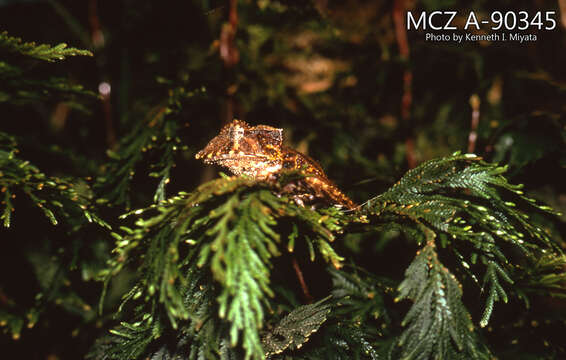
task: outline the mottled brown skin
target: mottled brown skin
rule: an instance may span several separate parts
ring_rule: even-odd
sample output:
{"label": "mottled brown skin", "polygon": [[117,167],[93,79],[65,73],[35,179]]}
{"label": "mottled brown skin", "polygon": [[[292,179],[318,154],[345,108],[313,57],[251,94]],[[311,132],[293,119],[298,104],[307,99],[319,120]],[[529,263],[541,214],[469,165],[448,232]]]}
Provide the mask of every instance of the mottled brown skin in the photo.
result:
{"label": "mottled brown skin", "polygon": [[356,205],[329,180],[318,163],[309,157],[283,145],[282,129],[272,127],[264,125],[251,126],[245,122],[239,120],[235,120],[223,127],[219,134],[208,143],[205,148],[196,154],[196,159],[201,159],[208,164],[216,164],[226,168],[236,175],[246,175],[261,180],[274,180],[282,170],[299,170],[308,175],[299,181],[288,184],[283,188],[283,192],[291,194],[297,204],[314,206],[320,203],[342,206],[352,210]]}

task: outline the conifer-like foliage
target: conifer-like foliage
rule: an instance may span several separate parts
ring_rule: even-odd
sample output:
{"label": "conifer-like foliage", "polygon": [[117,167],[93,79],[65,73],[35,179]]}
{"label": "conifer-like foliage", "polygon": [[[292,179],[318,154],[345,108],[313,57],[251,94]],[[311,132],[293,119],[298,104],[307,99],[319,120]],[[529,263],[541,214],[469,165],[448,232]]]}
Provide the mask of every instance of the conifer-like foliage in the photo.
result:
{"label": "conifer-like foliage", "polygon": [[[200,360],[293,360],[566,359],[563,335],[566,328],[566,256],[564,252],[564,189],[560,179],[566,157],[563,92],[564,33],[560,28],[529,44],[435,44],[423,40],[420,32],[401,32],[404,11],[442,10],[446,2],[383,2],[189,1],[175,4],[149,0],[114,2],[55,0],[44,2],[12,0],[0,5],[0,92],[0,235],[0,345],[9,358]],[[289,192],[307,173],[285,170],[266,181],[226,174],[195,159],[195,154],[232,118],[283,128],[285,144],[318,160],[331,180],[360,205],[351,210],[333,206],[301,207]],[[478,15],[504,3],[476,3]],[[27,16],[36,24],[25,28],[14,20]]]}
{"label": "conifer-like foliage", "polygon": [[85,55],[92,56],[91,51],[72,48],[67,48],[67,44],[63,43],[53,46],[46,44],[36,44],[32,42],[30,43],[23,42],[22,39],[16,37],[12,37],[8,35],[7,31],[3,31],[0,35],[0,45],[5,53],[16,53],[25,56],[40,60],[52,62],[59,60],[62,60],[69,56]]}
{"label": "conifer-like foliage", "polygon": [[[199,308],[200,296],[184,293],[186,279],[197,273],[211,280],[212,314],[226,324],[213,330],[217,344],[242,345],[244,358],[260,359],[301,348],[311,334],[318,331],[325,319],[320,312],[336,311],[335,323],[368,321],[365,316],[352,320],[353,314],[368,308],[362,299],[352,303],[352,292],[336,291],[334,306],[310,311],[299,307],[264,332],[262,344],[260,336],[275,295],[270,279],[274,258],[294,251],[298,241],[305,242],[311,262],[318,254],[335,268],[340,268],[343,260],[332,247],[335,234],[349,231],[361,222],[367,231],[373,227],[394,226],[400,229],[420,247],[415,258],[405,271],[405,278],[398,286],[396,301],[407,299],[413,302],[400,325],[404,327],[389,353],[388,358],[419,359],[490,359],[490,351],[480,340],[469,311],[464,303],[462,286],[451,270],[439,260],[438,246],[450,253],[463,275],[478,283],[477,296],[485,296],[479,327],[486,327],[497,301],[507,302],[514,280],[527,270],[536,268],[538,257],[551,252],[558,263],[563,259],[559,248],[543,230],[527,221],[527,215],[516,209],[516,203],[503,200],[506,191],[529,204],[535,201],[524,196],[519,186],[510,185],[502,175],[506,168],[486,163],[473,154],[457,155],[427,162],[412,170],[388,191],[362,205],[359,210],[346,214],[335,209],[311,210],[298,206],[288,199],[276,195],[277,187],[244,178],[227,177],[206,183],[190,194],[182,194],[146,209],[135,210],[128,215],[138,217],[135,228],[122,228],[124,235],[114,234],[117,240],[109,275],[115,274],[134,262],[141,277],[122,305],[123,312],[128,302],[141,302],[137,309],[148,309],[137,315],[145,320],[115,331],[112,340],[120,350],[116,358],[141,356],[149,343],[147,331],[160,314],[168,319],[170,328],[176,329],[193,316],[187,308]],[[360,331],[365,347],[357,347],[358,358],[382,351],[379,334]],[[373,311],[376,317],[387,310],[381,301]],[[158,339],[166,329],[158,327],[152,329],[152,336]],[[208,343],[196,335],[192,335],[195,343]],[[219,347],[210,351],[223,355],[223,350]],[[344,280],[335,282],[335,286],[344,287]],[[538,206],[540,210],[551,211],[547,206]],[[341,312],[343,306],[352,310]],[[146,218],[144,214],[158,212]]]}
{"label": "conifer-like foliage", "polygon": [[[273,189],[265,188],[265,184],[242,178],[224,178],[204,184],[191,194],[181,194],[146,210],[135,210],[131,215],[141,216],[148,211],[158,211],[157,215],[146,219],[138,218],[135,229],[122,228],[125,232],[124,236],[114,233],[117,240],[116,255],[109,270],[109,275],[116,274],[133,261],[143,276],[125,300],[140,298],[152,304],[149,308],[165,313],[171,326],[176,329],[179,321],[188,320],[193,314],[187,310],[187,302],[193,300],[182,290],[187,286],[186,279],[190,273],[205,272],[207,277],[216,281],[217,295],[216,316],[227,321],[230,325],[226,340],[233,346],[237,345],[240,338],[247,357],[261,358],[264,354],[260,341],[260,330],[263,326],[269,298],[275,295],[270,286],[271,259],[281,255],[283,251],[293,252],[300,225],[309,231],[300,237],[309,247],[311,260],[318,255],[338,268],[342,259],[335,253],[330,244],[334,239],[333,231],[339,230],[340,219],[325,213],[313,212],[295,205],[273,193]],[[283,219],[295,219],[293,232],[283,239],[277,227],[282,225]],[[154,319],[155,314],[147,313]]]}
{"label": "conifer-like foliage", "polygon": [[64,43],[53,46],[46,44],[38,44],[31,42],[23,42],[20,38],[9,36],[7,32],[3,30],[0,34],[0,51],[2,55],[0,62],[0,78],[2,82],[0,89],[0,102],[23,103],[44,99],[56,94],[60,97],[69,97],[75,95],[94,95],[94,93],[84,90],[82,86],[57,77],[39,78],[30,74],[35,65],[34,60],[53,62],[65,59],[70,56],[93,56],[90,51],[69,47]]}

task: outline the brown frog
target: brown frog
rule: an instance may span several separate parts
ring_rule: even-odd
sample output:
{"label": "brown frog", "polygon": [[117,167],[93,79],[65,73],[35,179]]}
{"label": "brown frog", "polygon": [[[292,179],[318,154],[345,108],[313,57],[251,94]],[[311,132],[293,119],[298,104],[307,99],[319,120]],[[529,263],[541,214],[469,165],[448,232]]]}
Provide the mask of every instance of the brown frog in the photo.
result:
{"label": "brown frog", "polygon": [[298,181],[290,183],[281,190],[285,193],[290,194],[298,205],[309,205],[314,206],[321,203],[340,206],[351,210],[357,206],[329,180],[318,163],[309,157],[295,150],[282,145],[283,140],[282,129],[264,125],[251,126],[242,120],[234,120],[222,128],[219,134],[208,143],[205,148],[196,154],[196,159],[201,159],[208,164],[216,164],[226,168],[236,175],[246,175],[256,179],[270,181],[275,180],[282,170],[300,170],[307,176]]}

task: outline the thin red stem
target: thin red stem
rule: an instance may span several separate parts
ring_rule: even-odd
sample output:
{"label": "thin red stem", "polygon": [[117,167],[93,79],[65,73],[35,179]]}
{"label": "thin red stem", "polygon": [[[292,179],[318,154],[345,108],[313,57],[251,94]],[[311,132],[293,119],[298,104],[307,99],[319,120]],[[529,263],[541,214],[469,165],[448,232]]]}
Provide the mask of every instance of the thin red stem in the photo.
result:
{"label": "thin red stem", "polygon": [[292,259],[292,264],[300,284],[304,295],[306,299],[309,304],[313,302],[313,298],[310,293],[307,285],[304,279],[302,272],[298,263],[295,256],[293,254]]}

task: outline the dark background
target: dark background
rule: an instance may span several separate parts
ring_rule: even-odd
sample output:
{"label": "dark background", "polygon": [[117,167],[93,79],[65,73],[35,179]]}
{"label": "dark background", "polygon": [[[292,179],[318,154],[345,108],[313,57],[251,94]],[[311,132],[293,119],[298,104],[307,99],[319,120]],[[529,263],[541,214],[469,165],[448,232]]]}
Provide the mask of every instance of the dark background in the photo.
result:
{"label": "dark background", "polygon": [[[411,167],[431,158],[470,150],[490,160],[508,164],[511,182],[525,184],[530,194],[562,211],[566,210],[565,168],[566,164],[566,37],[557,1],[465,1],[435,0],[419,1],[238,1],[237,19],[228,1],[71,0],[61,1],[0,1],[0,29],[25,40],[51,44],[63,43],[93,51],[94,57],[75,57],[56,64],[29,64],[29,75],[40,77],[57,75],[97,93],[100,82],[111,84],[109,98],[81,97],[66,102],[53,95],[24,106],[0,103],[1,130],[17,136],[22,156],[50,175],[81,177],[88,183],[108,174],[108,148],[120,154],[128,143],[123,140],[138,126],[151,127],[151,115],[169,96],[169,89],[181,87],[196,94],[181,100],[173,117],[175,132],[185,149],[175,152],[167,194],[194,189],[200,183],[217,175],[193,157],[226,122],[235,117],[256,124],[282,127],[288,144],[318,160],[337,185],[359,204],[386,189]],[[16,343],[3,334],[2,347],[22,359],[81,359],[96,337],[105,331],[108,321],[93,314],[102,287],[78,270],[69,275],[75,291],[80,294],[82,310],[49,304],[35,329],[23,331]],[[395,16],[405,17],[405,11],[457,10],[460,24],[470,11],[485,17],[494,10],[556,11],[557,29],[550,31],[533,29],[537,42],[452,43],[424,42],[424,32],[396,30]],[[1,230],[0,290],[24,308],[35,301],[37,267],[29,262],[29,249],[43,249],[46,238],[65,237],[68,229],[54,229],[26,204],[20,205],[11,230]],[[159,180],[149,176],[151,165],[162,157],[159,148],[132,165],[133,177],[127,203],[118,201],[101,211],[109,222],[127,209],[150,204]],[[49,245],[46,254],[65,247],[69,260],[78,254],[94,268],[103,264],[112,243],[93,228],[82,233],[82,245],[70,252],[66,242]],[[399,278],[403,275],[391,264],[410,261],[412,251],[396,260],[380,259],[378,270]],[[471,96],[479,98],[479,123],[472,125]],[[564,234],[564,216],[553,224],[558,234]],[[477,125],[477,140],[469,142],[469,134]],[[106,190],[100,186],[93,196],[101,198]],[[110,298],[108,308],[115,306],[116,298]]]}

